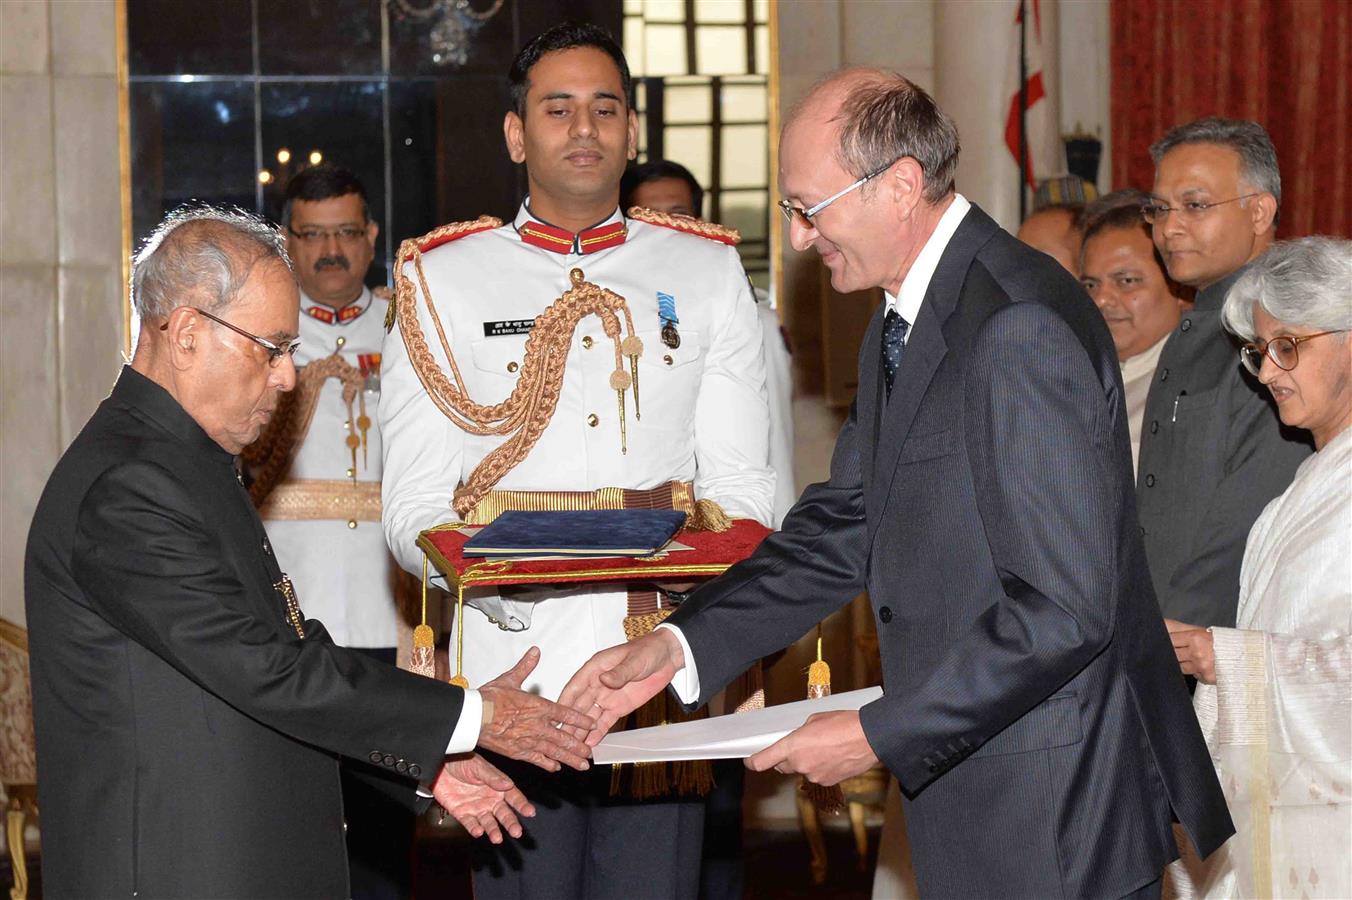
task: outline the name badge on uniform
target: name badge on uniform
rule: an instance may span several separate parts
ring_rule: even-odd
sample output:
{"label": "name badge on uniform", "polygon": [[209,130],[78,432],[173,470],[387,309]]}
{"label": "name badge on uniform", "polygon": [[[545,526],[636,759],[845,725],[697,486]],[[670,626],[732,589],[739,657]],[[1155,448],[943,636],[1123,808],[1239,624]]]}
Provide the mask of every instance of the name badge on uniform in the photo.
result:
{"label": "name badge on uniform", "polygon": [[485,337],[517,335],[530,333],[535,323],[535,319],[515,319],[490,322],[483,322],[483,331]]}
{"label": "name badge on uniform", "polygon": [[679,320],[676,314],[675,298],[667,293],[658,291],[657,295],[659,320],[661,324],[661,339],[666,346],[672,349],[679,348],[681,340],[677,327]]}

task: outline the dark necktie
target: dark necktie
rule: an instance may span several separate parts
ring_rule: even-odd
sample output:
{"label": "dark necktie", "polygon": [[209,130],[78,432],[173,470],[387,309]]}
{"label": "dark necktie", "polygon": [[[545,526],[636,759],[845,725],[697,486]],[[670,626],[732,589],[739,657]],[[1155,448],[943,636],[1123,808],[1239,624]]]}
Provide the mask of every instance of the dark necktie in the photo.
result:
{"label": "dark necktie", "polygon": [[881,360],[887,394],[889,400],[895,376],[901,360],[906,338],[910,324],[894,309],[889,309],[885,315],[882,334]]}

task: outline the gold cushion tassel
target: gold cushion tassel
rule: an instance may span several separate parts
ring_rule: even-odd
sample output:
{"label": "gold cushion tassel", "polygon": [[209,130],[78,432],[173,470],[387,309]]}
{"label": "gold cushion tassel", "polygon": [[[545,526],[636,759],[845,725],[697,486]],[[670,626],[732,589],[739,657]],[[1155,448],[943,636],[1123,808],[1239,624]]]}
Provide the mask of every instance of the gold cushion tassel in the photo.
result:
{"label": "gold cushion tassel", "polygon": [[[831,695],[831,677],[829,665],[824,661],[822,654],[822,624],[817,625],[816,659],[808,668],[807,699],[819,699]],[[842,790],[838,785],[822,786],[800,778],[799,790],[805,793],[823,813],[837,814],[845,808],[845,800]]]}
{"label": "gold cushion tassel", "polygon": [[[643,800],[671,797],[703,797],[714,787],[712,764],[707,759],[660,763],[638,763],[612,766],[611,795]],[[664,690],[630,715],[627,727],[641,728],[706,718],[705,708],[686,714],[669,690]],[[630,611],[623,622],[627,640],[633,640],[649,633],[671,613],[671,608],[657,609],[656,593],[649,591],[630,591]]]}

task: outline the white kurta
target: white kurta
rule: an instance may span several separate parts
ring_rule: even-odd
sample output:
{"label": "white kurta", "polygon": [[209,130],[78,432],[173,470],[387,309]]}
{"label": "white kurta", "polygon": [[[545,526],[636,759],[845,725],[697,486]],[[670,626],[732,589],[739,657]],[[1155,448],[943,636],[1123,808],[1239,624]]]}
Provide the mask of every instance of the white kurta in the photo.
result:
{"label": "white kurta", "polygon": [[1127,412],[1133,467],[1133,473],[1137,471],[1144,424],[1145,407],[1150,385],[1165,344],[1169,335],[1167,334],[1154,345],[1143,352],[1120,362],[1124,385],[1124,396]]}
{"label": "white kurta", "polygon": [[[556,253],[523,243],[513,224],[455,240],[425,253],[422,262],[429,289],[471,399],[484,405],[504,401],[516,385],[526,334],[493,334],[494,324],[533,319],[569,287],[569,270],[580,267],[587,280],[626,298],[645,351],[638,365],[642,421],[627,398],[628,452],[621,453],[617,398],[608,381],[615,364],[613,345],[595,316],[583,319],[573,336],[560,397],[553,418],[530,453],[495,486],[504,490],[592,490],[605,487],[650,488],[670,480],[694,480],[696,496],[717,500],[730,515],[771,522],[774,478],[767,461],[768,418],[761,330],[750,288],[734,248],[710,240],[631,220],[625,243],[585,255]],[[504,437],[465,434],[433,405],[411,364],[397,327],[385,341],[380,418],[384,444],[383,517],[389,547],[405,570],[420,574],[423,556],[414,543],[420,530],[458,519],[451,505],[454,489]],[[465,623],[464,665],[471,687],[479,687],[512,665],[532,644],[542,647],[542,662],[525,685],[552,699],[595,651],[624,642],[625,591],[578,591],[533,590],[504,598],[491,591],[472,592]],[[681,343],[675,350],[662,344],[657,292],[674,296]],[[421,296],[418,315],[433,356],[445,372],[449,368]],[[530,221],[524,205],[516,224]]]}
{"label": "white kurta", "polygon": [[1352,898],[1352,653],[1352,429],[1345,430],[1301,465],[1289,489],[1270,503],[1250,531],[1243,562],[1236,629],[1214,628],[1217,685],[1197,685],[1195,706],[1238,833],[1203,863],[1189,849],[1169,872],[1180,897],[1267,897]]}
{"label": "white kurta", "polygon": [[[358,522],[351,528],[347,519],[304,521],[264,520],[279,562],[294,583],[305,616],[321,620],[339,646],[392,649],[398,643],[394,586],[397,573],[378,522]],[[315,303],[302,294],[301,344],[296,357],[297,367],[329,356],[338,350],[349,365],[359,367],[359,355],[381,353],[387,302],[365,290],[356,303],[365,307],[360,316],[341,324],[323,322],[304,312]],[[289,469],[288,479],[346,480],[353,456],[346,445],[348,412],[338,379],[328,379],[322,387],[311,426]],[[365,454],[358,448],[356,463],[358,481],[380,482],[382,449],[377,412],[378,390],[365,391],[366,413],[371,420]],[[354,400],[353,418],[359,415],[359,404]]]}

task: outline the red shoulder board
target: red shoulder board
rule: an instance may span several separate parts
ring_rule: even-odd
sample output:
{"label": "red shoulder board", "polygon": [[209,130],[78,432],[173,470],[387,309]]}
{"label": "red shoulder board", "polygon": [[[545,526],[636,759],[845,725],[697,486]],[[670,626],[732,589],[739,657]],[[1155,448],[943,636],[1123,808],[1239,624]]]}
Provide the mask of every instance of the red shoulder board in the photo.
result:
{"label": "red shoulder board", "polygon": [[425,253],[444,244],[481,232],[501,227],[503,223],[500,219],[490,216],[482,216],[476,220],[452,223],[438,227],[416,241],[419,251]]}
{"label": "red shoulder board", "polygon": [[643,222],[698,236],[732,246],[739,244],[741,239],[740,232],[736,229],[687,216],[664,213],[641,207],[633,207],[627,212],[630,218]]}

